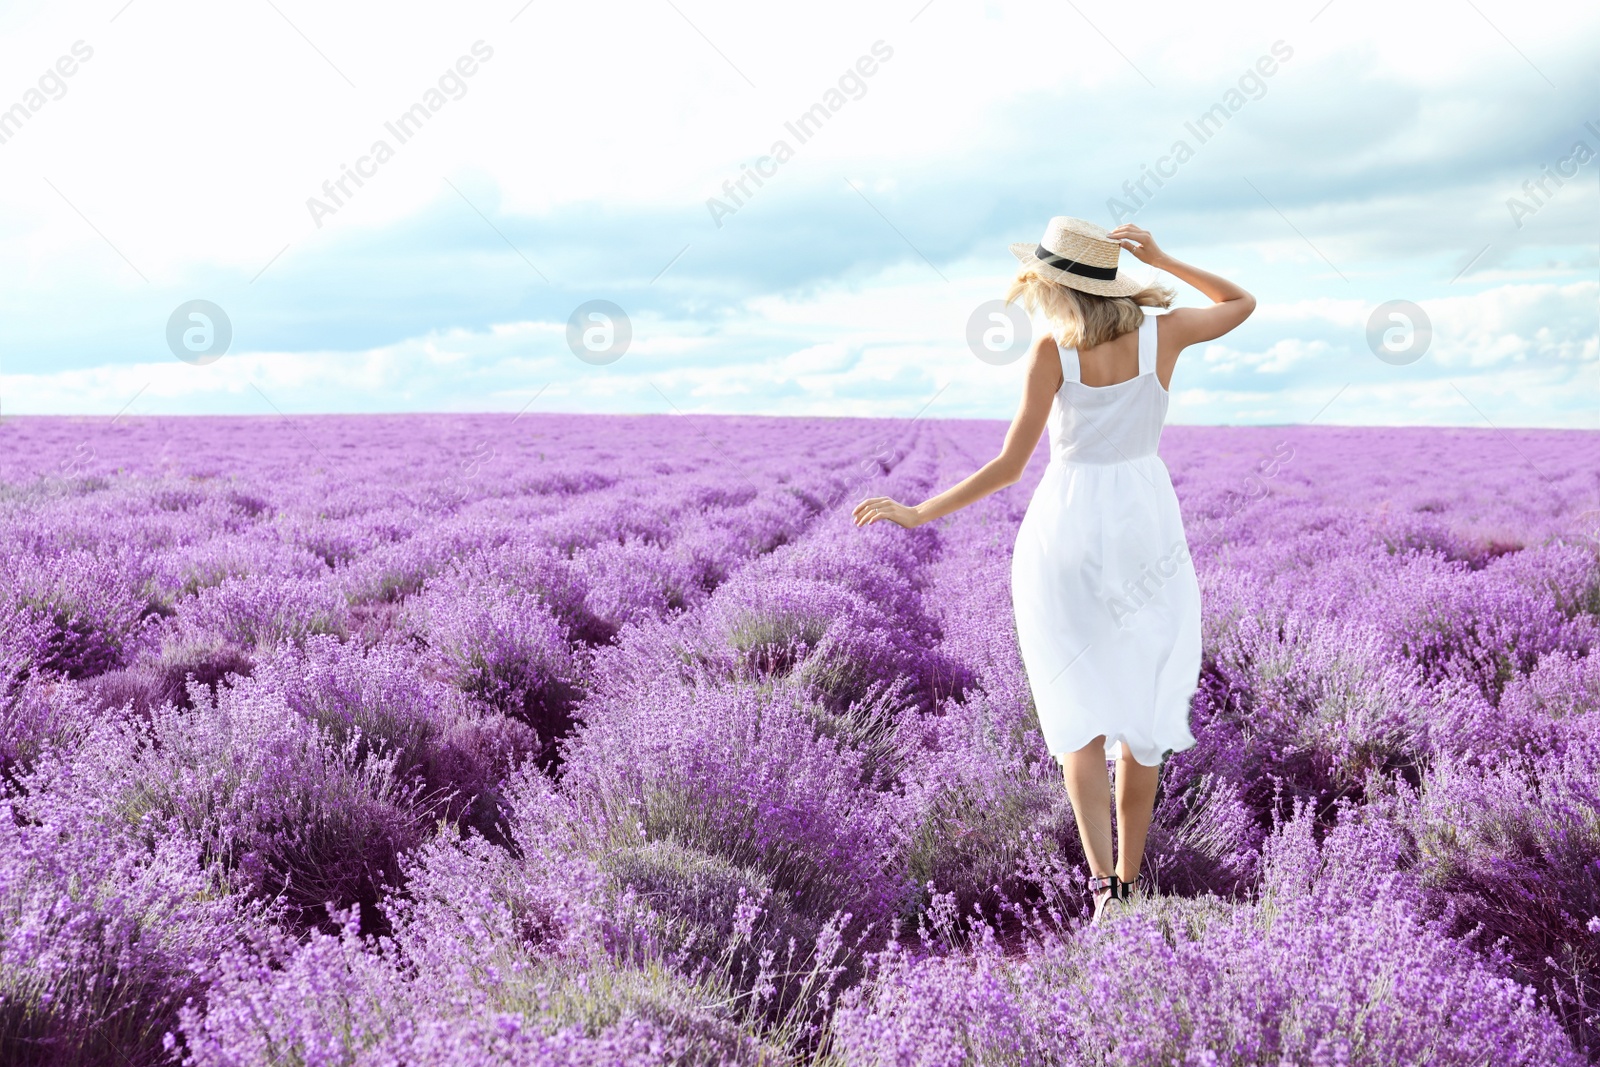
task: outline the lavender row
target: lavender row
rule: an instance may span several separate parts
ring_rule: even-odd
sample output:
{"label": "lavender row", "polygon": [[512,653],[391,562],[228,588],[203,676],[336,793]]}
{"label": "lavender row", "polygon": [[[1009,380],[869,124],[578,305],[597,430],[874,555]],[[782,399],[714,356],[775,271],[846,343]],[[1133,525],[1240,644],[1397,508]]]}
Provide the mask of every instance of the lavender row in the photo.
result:
{"label": "lavender row", "polygon": [[[1205,668],[1194,714],[1199,745],[1168,765],[1146,859],[1162,893],[1105,927],[1081,927],[1081,860],[1058,771],[1042,748],[1009,622],[1009,550],[1042,456],[1022,484],[918,531],[850,528],[837,504],[879,491],[911,501],[961,478],[998,446],[999,426],[709,420],[620,444],[617,419],[563,425],[562,479],[533,486],[531,455],[461,473],[491,419],[299,424],[330,455],[381,448],[387,458],[353,489],[306,459],[294,433],[264,434],[258,456],[176,477],[152,437],[122,471],[14,480],[3,510],[13,597],[0,622],[8,733],[5,877],[4,1048],[61,1048],[83,1062],[569,1063],[1582,1062],[1595,1045],[1596,881],[1599,564],[1588,525],[1597,480],[1589,440],[1576,435],[1169,429],[1167,448],[1206,593]],[[267,531],[273,548],[172,589],[174,613],[137,613],[126,648],[109,641],[167,555]],[[134,589],[102,611],[40,611],[39,589]],[[447,460],[409,462],[448,438]]]}

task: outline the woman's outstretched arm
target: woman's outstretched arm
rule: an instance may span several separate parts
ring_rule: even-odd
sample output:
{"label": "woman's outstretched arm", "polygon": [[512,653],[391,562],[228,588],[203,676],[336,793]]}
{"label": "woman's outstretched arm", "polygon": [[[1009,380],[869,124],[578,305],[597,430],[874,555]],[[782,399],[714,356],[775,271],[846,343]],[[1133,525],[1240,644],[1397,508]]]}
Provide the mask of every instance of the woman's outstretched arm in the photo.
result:
{"label": "woman's outstretched arm", "polygon": [[862,501],[853,509],[853,521],[858,527],[886,519],[909,529],[951,513],[1019,480],[1043,432],[1054,396],[1062,382],[1059,352],[1052,338],[1046,335],[1035,339],[1029,351],[1027,372],[1022,399],[999,455],[952,488],[913,507],[909,507],[887,497],[873,497]]}

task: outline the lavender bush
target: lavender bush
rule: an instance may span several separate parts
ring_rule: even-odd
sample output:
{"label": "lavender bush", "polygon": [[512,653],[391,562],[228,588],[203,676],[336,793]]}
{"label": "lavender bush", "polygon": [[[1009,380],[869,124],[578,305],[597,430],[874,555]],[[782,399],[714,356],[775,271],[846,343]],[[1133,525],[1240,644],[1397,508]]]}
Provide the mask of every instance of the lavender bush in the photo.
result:
{"label": "lavender bush", "polygon": [[[51,1064],[810,1064],[1575,1064],[1600,1060],[1600,554],[1589,519],[1600,493],[1593,433],[1171,427],[1164,442],[1204,591],[1203,671],[1191,714],[1198,743],[1164,767],[1145,859],[1152,892],[1099,927],[1085,925],[1084,863],[1059,770],[1041,739],[1012,629],[1008,555],[1045,454],[1018,485],[917,531],[848,525],[848,506],[867,494],[916,501],[968,474],[1000,445],[999,423],[533,415],[257,420],[7,420],[0,457],[0,1062]],[[97,459],[66,478],[58,461],[83,443]]]}

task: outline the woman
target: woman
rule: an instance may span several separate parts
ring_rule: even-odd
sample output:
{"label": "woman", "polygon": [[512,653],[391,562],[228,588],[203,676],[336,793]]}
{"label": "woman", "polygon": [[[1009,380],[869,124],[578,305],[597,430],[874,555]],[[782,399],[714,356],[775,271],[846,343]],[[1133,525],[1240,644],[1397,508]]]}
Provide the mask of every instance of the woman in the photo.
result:
{"label": "woman", "polygon": [[[1019,480],[1046,425],[1050,429],[1051,459],[1019,527],[1012,563],[1012,596],[1020,649],[1045,742],[1061,765],[1089,868],[1096,923],[1111,900],[1128,901],[1137,884],[1161,766],[1170,754],[1193,746],[1187,715],[1200,668],[1200,595],[1168,469],[1155,453],[1168,407],[1170,379],[1183,348],[1224,335],[1248,318],[1256,303],[1250,293],[1222,278],[1167,256],[1144,229],[1125,224],[1109,232],[1082,219],[1055,217],[1039,245],[1011,245],[1022,267],[1006,298],[1044,316],[1052,328],[1031,345],[1022,402],[999,455],[958,485],[911,508],[884,496],[863,500],[852,512],[857,526],[888,520],[908,529],[949,514]],[[1215,303],[1206,308],[1183,308],[1147,317],[1145,307],[1169,308],[1175,294],[1169,287],[1143,284],[1117,269],[1121,250],[1196,287]],[[1107,759],[1116,759],[1117,856],[1113,861]]]}

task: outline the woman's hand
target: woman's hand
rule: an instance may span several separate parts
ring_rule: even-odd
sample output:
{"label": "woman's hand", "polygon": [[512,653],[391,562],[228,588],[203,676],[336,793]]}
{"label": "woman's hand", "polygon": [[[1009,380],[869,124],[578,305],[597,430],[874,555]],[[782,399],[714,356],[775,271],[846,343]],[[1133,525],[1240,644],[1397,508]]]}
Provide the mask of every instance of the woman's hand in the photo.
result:
{"label": "woman's hand", "polygon": [[859,527],[883,520],[892,521],[905,528],[909,529],[920,525],[925,521],[915,510],[886,497],[874,497],[862,501],[854,508],[852,513],[854,524]]}
{"label": "woman's hand", "polygon": [[1108,237],[1116,242],[1142,262],[1153,265],[1159,265],[1166,257],[1166,253],[1158,247],[1150,233],[1144,229],[1128,224],[1124,224],[1108,232]]}

